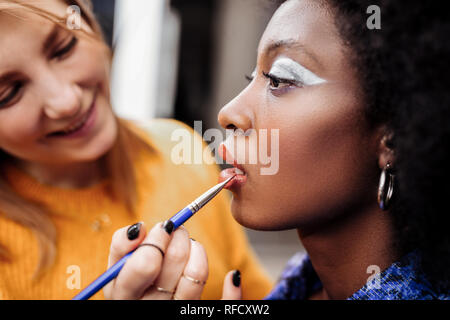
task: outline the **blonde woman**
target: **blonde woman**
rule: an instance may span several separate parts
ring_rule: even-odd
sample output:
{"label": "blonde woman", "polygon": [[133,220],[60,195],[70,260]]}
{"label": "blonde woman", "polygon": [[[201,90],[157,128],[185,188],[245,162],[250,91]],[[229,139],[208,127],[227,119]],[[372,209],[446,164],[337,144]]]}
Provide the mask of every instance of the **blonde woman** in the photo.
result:
{"label": "blonde woman", "polygon": [[[4,299],[70,299],[106,269],[113,233],[116,240],[112,242],[110,264],[125,250],[134,248],[142,241],[147,229],[156,225],[149,234],[163,232],[158,238],[167,240],[164,260],[157,249],[148,246],[138,250],[135,259],[126,265],[125,276],[132,269],[131,280],[112,283],[93,298],[142,299],[171,299],[178,284],[192,289],[177,293],[179,298],[193,298],[216,299],[222,297],[223,278],[230,270],[240,270],[243,281],[243,298],[254,299],[263,297],[270,289],[270,283],[255,259],[243,232],[230,215],[227,195],[222,194],[184,227],[171,234],[161,227],[161,223],[217,182],[218,170],[214,165],[175,165],[170,158],[173,143],[169,139],[172,131],[181,128],[190,129],[174,121],[164,120],[141,124],[123,120],[115,116],[110,103],[109,80],[111,53],[105,43],[88,1],[1,1],[0,7],[0,296]],[[209,257],[209,274],[202,273],[202,291],[196,289],[194,264],[191,277],[184,275],[194,255],[205,256]],[[69,4],[81,7],[82,21],[81,30],[72,30],[66,26],[66,14]],[[147,259],[158,260],[159,266],[151,281],[145,277],[145,268],[152,264]],[[173,284],[173,288],[155,290],[159,281]],[[235,288],[241,286],[238,271],[233,271]]]}

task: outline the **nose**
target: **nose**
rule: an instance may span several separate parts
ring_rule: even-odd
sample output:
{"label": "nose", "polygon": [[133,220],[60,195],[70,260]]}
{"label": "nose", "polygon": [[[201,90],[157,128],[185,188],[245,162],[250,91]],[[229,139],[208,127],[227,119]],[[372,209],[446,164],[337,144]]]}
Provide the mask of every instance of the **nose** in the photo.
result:
{"label": "nose", "polygon": [[221,126],[225,129],[241,129],[245,132],[252,128],[252,120],[253,116],[252,105],[251,97],[247,89],[231,101],[221,109],[218,115],[218,121]]}
{"label": "nose", "polygon": [[45,80],[40,87],[41,94],[44,96],[43,103],[44,103],[43,108],[45,115],[49,118],[56,120],[66,118],[70,118],[78,114],[82,108],[82,89],[75,83],[65,80],[59,79],[52,75],[45,77]]}

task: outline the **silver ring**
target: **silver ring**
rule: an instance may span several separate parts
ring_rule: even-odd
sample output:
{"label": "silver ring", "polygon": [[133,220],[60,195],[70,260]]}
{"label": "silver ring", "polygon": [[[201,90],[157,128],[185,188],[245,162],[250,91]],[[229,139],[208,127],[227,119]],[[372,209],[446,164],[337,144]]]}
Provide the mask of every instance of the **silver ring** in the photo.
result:
{"label": "silver ring", "polygon": [[165,254],[163,250],[158,246],[154,244],[150,243],[144,243],[140,245],[139,244],[138,248],[145,246],[148,246],[156,248],[161,254],[163,259],[165,255]]}
{"label": "silver ring", "polygon": [[170,291],[160,287],[156,287],[156,290],[160,292],[169,294],[174,295],[175,291]]}
{"label": "silver ring", "polygon": [[188,280],[196,284],[201,285],[205,285],[206,283],[206,281],[201,281],[188,276],[183,274],[182,277],[183,277]]}

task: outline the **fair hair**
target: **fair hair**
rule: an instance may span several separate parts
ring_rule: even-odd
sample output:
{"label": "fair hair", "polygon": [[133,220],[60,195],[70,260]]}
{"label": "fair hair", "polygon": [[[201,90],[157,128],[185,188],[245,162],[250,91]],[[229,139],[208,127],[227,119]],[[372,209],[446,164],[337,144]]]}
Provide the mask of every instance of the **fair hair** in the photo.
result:
{"label": "fair hair", "polygon": [[[12,190],[4,178],[2,164],[12,157],[0,150],[0,214],[13,221],[24,226],[32,231],[38,241],[40,252],[40,258],[33,277],[35,280],[52,265],[56,254],[56,231],[51,219],[53,212],[39,204],[26,200]],[[137,200],[136,179],[133,165],[135,157],[139,151],[144,150],[151,152],[151,148],[144,140],[126,126],[124,120],[115,117],[118,125],[118,137],[113,146],[103,158],[105,162],[107,173],[112,182],[112,195],[124,203],[130,214],[134,214]],[[105,42],[101,29],[94,15],[90,0],[61,0],[68,5],[77,5],[81,10],[82,18],[93,31],[93,35],[80,29],[73,32],[81,32],[92,38],[105,48],[109,54],[109,63],[112,57],[111,51]],[[61,18],[56,16],[33,5],[29,1],[9,0],[0,0],[0,12],[16,16],[15,11],[20,10],[29,10],[58,24],[67,29]],[[8,248],[0,243],[0,261],[7,262],[12,261],[12,256]]]}

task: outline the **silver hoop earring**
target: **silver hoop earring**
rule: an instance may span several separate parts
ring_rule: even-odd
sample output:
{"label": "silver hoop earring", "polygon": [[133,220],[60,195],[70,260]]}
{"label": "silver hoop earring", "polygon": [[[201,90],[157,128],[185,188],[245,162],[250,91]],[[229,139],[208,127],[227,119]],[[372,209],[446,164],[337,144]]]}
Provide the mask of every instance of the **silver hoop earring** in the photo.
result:
{"label": "silver hoop earring", "polygon": [[392,173],[392,167],[389,162],[383,170],[381,174],[378,191],[378,201],[380,209],[384,211],[388,210],[393,195],[394,187],[394,181],[395,177]]}

